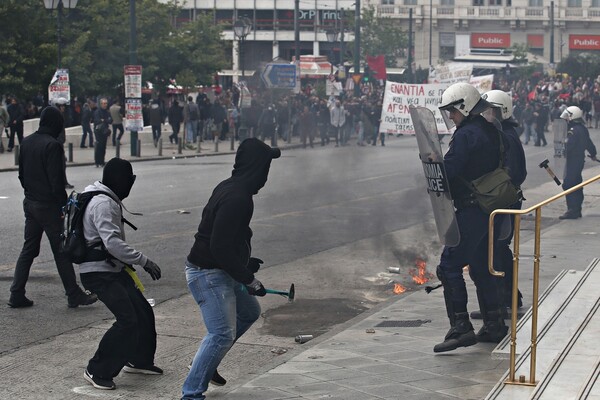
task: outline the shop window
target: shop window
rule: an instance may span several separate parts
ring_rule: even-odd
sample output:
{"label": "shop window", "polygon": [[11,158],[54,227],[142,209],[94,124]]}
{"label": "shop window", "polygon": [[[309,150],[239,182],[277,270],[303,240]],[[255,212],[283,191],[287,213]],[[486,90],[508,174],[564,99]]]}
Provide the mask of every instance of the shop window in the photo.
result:
{"label": "shop window", "polygon": [[455,1],[453,0],[440,0],[440,5],[445,6],[453,6],[455,5]]}
{"label": "shop window", "polygon": [[473,6],[483,6],[484,4],[484,0],[473,0]]}
{"label": "shop window", "polygon": [[600,0],[592,0],[591,3],[591,7],[600,7]]}
{"label": "shop window", "polygon": [[381,3],[383,5],[393,5],[395,4],[395,0],[382,0]]}
{"label": "shop window", "polygon": [[404,5],[417,5],[417,0],[404,0]]}
{"label": "shop window", "polygon": [[530,7],[543,7],[543,0],[528,0],[529,6]]}
{"label": "shop window", "polygon": [[502,6],[502,0],[489,0],[489,6]]}
{"label": "shop window", "polygon": [[583,7],[582,6],[582,4],[581,0],[568,0],[568,7],[579,8]]}

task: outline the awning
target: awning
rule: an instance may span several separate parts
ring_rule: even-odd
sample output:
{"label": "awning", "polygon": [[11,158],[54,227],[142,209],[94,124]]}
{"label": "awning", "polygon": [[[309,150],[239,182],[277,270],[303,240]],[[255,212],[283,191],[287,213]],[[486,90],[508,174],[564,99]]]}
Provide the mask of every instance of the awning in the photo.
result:
{"label": "awning", "polygon": [[254,70],[244,70],[244,74],[242,76],[242,71],[240,70],[222,70],[217,73],[220,76],[240,76],[238,77],[245,76],[252,76],[257,72]]}

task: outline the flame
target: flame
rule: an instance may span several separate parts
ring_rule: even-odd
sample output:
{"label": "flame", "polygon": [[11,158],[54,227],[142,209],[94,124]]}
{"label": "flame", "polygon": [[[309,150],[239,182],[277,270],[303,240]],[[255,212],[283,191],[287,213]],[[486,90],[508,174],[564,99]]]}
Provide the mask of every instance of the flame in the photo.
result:
{"label": "flame", "polygon": [[402,285],[398,283],[395,283],[394,286],[393,292],[396,294],[400,294],[405,292],[406,290],[406,288]]}
{"label": "flame", "polygon": [[429,281],[432,275],[426,271],[426,262],[418,257],[415,261],[415,265],[417,266],[417,269],[409,269],[409,273],[416,284],[421,285]]}

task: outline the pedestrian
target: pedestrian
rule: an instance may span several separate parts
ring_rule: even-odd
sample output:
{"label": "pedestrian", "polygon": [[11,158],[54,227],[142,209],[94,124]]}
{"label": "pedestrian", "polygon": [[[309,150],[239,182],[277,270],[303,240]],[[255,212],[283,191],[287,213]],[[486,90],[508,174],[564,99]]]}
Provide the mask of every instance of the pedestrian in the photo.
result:
{"label": "pedestrian", "polygon": [[[119,98],[110,106],[109,110],[112,120],[112,143],[115,147],[118,140],[119,144],[124,133],[123,118],[123,112],[121,104]],[[117,135],[117,131],[120,133]]]}
{"label": "pedestrian", "polygon": [[11,104],[7,106],[7,111],[9,115],[9,120],[8,127],[9,125],[10,134],[7,149],[8,153],[12,151],[14,146],[15,135],[16,135],[20,145],[23,140],[23,133],[24,127],[23,123],[25,116],[25,112],[23,107],[16,97],[11,97]]}
{"label": "pedestrian", "polygon": [[548,122],[549,116],[549,112],[547,107],[543,103],[537,102],[535,108],[534,114],[535,121],[536,139],[534,145],[539,147],[541,145],[546,147],[547,143],[545,136],[545,129]]}
{"label": "pedestrian", "polygon": [[[592,160],[597,161],[596,157],[597,153],[596,148],[590,138],[588,129],[586,128],[582,110],[576,106],[569,106],[560,117],[568,121],[568,128],[567,137],[565,141],[565,156],[566,160],[564,177],[562,188],[567,190],[582,182],[582,172],[585,161],[585,151],[589,152],[589,156]],[[582,218],[582,204],[584,198],[583,189],[580,189],[566,196],[567,210],[559,219],[573,219]]]}
{"label": "pedestrian", "polygon": [[232,176],[217,185],[203,211],[195,241],[187,258],[185,271],[188,287],[194,299],[199,305],[207,331],[193,360],[190,371],[182,387],[182,399],[203,399],[210,381],[223,386],[227,381],[217,373],[218,366],[234,343],[241,337],[260,316],[260,306],[255,296],[264,296],[267,290],[255,276],[263,260],[251,257],[252,250],[250,242],[252,231],[249,226],[254,208],[253,197],[266,183],[272,159],[280,157],[280,150],[269,146],[256,138],[248,138],[241,143],[237,151]]}
{"label": "pedestrian", "polygon": [[33,261],[39,255],[42,236],[45,232],[50,244],[58,272],[68,298],[68,307],[73,308],[94,303],[97,299],[96,295],[86,293],[78,286],[73,266],[66,255],[60,251],[60,238],[63,228],[62,208],[67,202],[63,169],[64,161],[64,151],[57,138],[63,128],[63,118],[58,108],[50,106],[43,110],[40,118],[39,129],[33,134],[24,139],[19,154],[19,179],[26,195],[23,204],[25,215],[25,225],[24,244],[16,263],[14,277],[10,290],[11,294],[8,305],[13,308],[31,307],[34,302],[25,296],[25,288]]}
{"label": "pedestrian", "polygon": [[92,101],[88,100],[83,104],[81,118],[82,133],[82,137],[80,145],[80,148],[87,148],[86,144],[86,136],[89,136],[89,147],[93,147],[93,134],[91,126],[93,111],[91,107],[91,102]]}
{"label": "pedestrian", "polygon": [[107,141],[111,133],[109,126],[113,123],[108,108],[108,102],[107,98],[100,98],[100,107],[97,108],[94,115],[94,132],[96,144],[94,150],[94,157],[96,168],[104,167]]}
{"label": "pedestrian", "polygon": [[[502,133],[480,115],[489,105],[474,87],[466,83],[457,83],[447,87],[442,96],[440,110],[447,113],[457,128],[450,142],[448,151],[444,156],[444,165],[450,184],[461,240],[457,246],[445,246],[437,270],[437,275],[443,286],[445,303],[451,326],[442,343],[434,345],[434,352],[445,352],[461,347],[471,346],[479,342],[498,342],[508,333],[502,315],[497,280],[489,274],[487,266],[488,216],[474,200],[469,186],[470,182],[496,169],[500,163],[500,140],[504,140]],[[465,265],[469,265],[469,273],[476,286],[477,295],[484,322],[483,326],[476,335],[467,310],[467,292],[462,270]]]}
{"label": "pedestrian", "polygon": [[4,153],[4,149],[3,140],[2,138],[5,130],[9,122],[9,116],[7,111],[4,107],[0,105],[0,153]]}
{"label": "pedestrian", "polygon": [[[513,117],[512,99],[506,92],[499,90],[492,90],[485,93],[482,97],[491,104],[491,117],[499,121],[504,135],[509,146],[506,150],[506,161],[505,165],[508,170],[512,182],[519,190],[527,177],[526,160],[523,147],[516,129],[518,125],[517,121]],[[514,215],[511,215],[510,233],[504,238],[496,240],[495,260],[494,264],[497,270],[506,273],[500,284],[501,290],[501,299],[505,307],[510,310],[512,303],[513,277],[513,255],[510,246],[514,232]],[[513,209],[520,210],[522,205],[522,195],[518,202],[508,208]],[[518,290],[517,297],[517,308],[522,308],[522,294]],[[470,317],[474,318],[472,312]]]}
{"label": "pedestrian", "polygon": [[181,123],[183,120],[183,109],[179,106],[179,102],[175,99],[172,104],[168,111],[168,120],[170,125],[172,129],[172,133],[169,137],[170,143],[174,143],[177,144],[179,140],[179,134]]}
{"label": "pedestrian", "polygon": [[522,117],[524,132],[524,144],[527,145],[532,137],[534,142],[536,141],[536,134],[534,128],[534,110],[531,102],[527,102],[525,108],[522,113]]}
{"label": "pedestrian", "polygon": [[153,138],[153,143],[156,148],[160,139],[162,131],[161,127],[164,122],[164,119],[161,105],[159,100],[155,99],[150,106],[149,115]]}
{"label": "pedestrian", "polygon": [[258,127],[260,134],[261,140],[265,141],[266,138],[273,140],[274,135],[276,134],[277,120],[277,112],[273,104],[269,104],[262,112],[259,118],[258,123]]}
{"label": "pedestrian", "polygon": [[83,221],[84,236],[89,250],[86,255],[89,260],[79,265],[82,283],[86,289],[93,291],[113,314],[116,320],[101,339],[94,356],[90,359],[84,372],[84,378],[97,389],[116,389],[113,379],[122,370],[127,373],[150,375],[160,375],[164,372],[154,364],[157,338],[154,313],[150,305],[142,293],[139,280],[131,265],[141,265],[154,281],[160,279],[161,271],[157,264],[128,244],[125,239],[122,201],[127,198],[136,179],[130,162],[119,158],[113,158],[104,166],[102,180],[86,187],[84,192],[100,191],[89,202],[84,212]]}
{"label": "pedestrian", "polygon": [[307,140],[308,139],[310,147],[312,148],[314,139],[314,133],[316,129],[316,118],[315,114],[310,111],[308,106],[304,106],[303,110],[300,115],[298,124],[299,124],[300,135],[303,148],[306,148]]}
{"label": "pedestrian", "polygon": [[191,149],[196,149],[193,145],[196,141],[198,130],[198,120],[200,116],[198,106],[194,103],[192,95],[187,97],[188,102],[184,106],[183,113],[184,119],[185,133],[185,137],[184,144],[186,148]]}
{"label": "pedestrian", "polygon": [[335,136],[336,148],[341,142],[341,146],[345,144],[344,126],[346,122],[346,112],[344,107],[339,99],[336,99],[334,105],[330,111],[330,123],[334,132]]}
{"label": "pedestrian", "polygon": [[221,100],[216,99],[210,109],[210,117],[213,122],[212,127],[213,137],[215,141],[226,139],[223,135],[223,124],[227,124],[227,114],[226,110],[223,106]]}

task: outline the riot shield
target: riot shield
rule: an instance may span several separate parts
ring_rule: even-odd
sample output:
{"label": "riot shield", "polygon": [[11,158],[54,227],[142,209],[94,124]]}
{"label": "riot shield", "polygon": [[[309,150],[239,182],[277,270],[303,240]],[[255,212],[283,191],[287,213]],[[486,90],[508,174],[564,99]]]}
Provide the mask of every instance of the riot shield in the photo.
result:
{"label": "riot shield", "polygon": [[554,147],[554,159],[553,166],[555,175],[564,178],[565,165],[566,161],[565,146],[565,142],[567,135],[568,128],[566,120],[559,118],[555,118],[552,124],[552,128],[554,137],[553,141]]}
{"label": "riot shield", "polygon": [[444,161],[434,115],[428,108],[410,106],[410,112],[419,148],[419,156],[422,162],[427,188],[432,206],[440,241],[446,246],[457,246],[461,240],[450,191],[449,184],[444,165]]}

